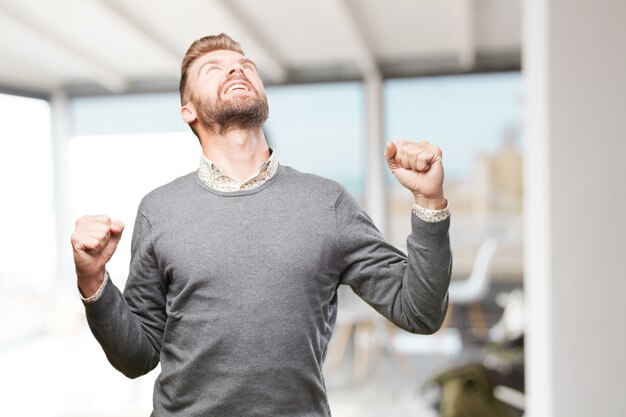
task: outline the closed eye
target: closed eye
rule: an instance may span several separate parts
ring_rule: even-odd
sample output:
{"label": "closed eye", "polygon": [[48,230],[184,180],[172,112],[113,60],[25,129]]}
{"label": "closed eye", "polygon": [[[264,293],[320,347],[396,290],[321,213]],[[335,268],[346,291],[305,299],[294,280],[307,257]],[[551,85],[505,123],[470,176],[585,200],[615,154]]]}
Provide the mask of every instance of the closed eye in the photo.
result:
{"label": "closed eye", "polygon": [[206,74],[212,71],[222,69],[219,65],[214,62],[209,61],[200,66],[198,70],[198,75],[202,74]]}
{"label": "closed eye", "polygon": [[206,64],[205,73],[208,73],[214,70],[218,70],[222,68],[217,65],[211,64],[207,65]]}
{"label": "closed eye", "polygon": [[256,71],[256,66],[253,61],[252,61],[248,59],[244,59],[239,62],[244,70],[252,71]]}

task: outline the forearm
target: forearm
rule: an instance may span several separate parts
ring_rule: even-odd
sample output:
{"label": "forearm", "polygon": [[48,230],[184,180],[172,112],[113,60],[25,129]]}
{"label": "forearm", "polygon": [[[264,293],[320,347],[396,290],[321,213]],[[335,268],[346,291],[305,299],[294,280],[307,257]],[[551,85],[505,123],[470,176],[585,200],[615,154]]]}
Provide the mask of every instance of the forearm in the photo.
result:
{"label": "forearm", "polygon": [[100,295],[95,301],[84,302],[88,324],[94,336],[100,344],[111,364],[118,370],[128,377],[133,378],[146,374],[157,365],[159,358],[159,342],[149,335],[145,330],[137,316],[133,313],[118,288],[108,279],[104,286]]}
{"label": "forearm", "polygon": [[444,318],[447,308],[447,294],[451,275],[452,257],[448,233],[450,219],[432,223],[425,222],[413,214],[412,219],[412,232],[407,239],[407,263],[402,282],[402,289],[398,294],[397,306],[395,314],[399,314],[404,329],[418,333],[433,333],[439,329]]}
{"label": "forearm", "polygon": [[340,257],[343,266],[339,283],[350,285],[357,294],[386,318],[403,329],[417,333],[431,333],[437,330],[443,320],[447,306],[447,290],[449,285],[451,270],[451,255],[448,232],[450,222],[448,209],[440,213],[421,213],[428,221],[420,219],[417,213],[411,215],[412,232],[407,241],[408,256],[386,241],[366,214],[347,194],[343,194],[337,202],[337,229],[338,237],[336,251]]}

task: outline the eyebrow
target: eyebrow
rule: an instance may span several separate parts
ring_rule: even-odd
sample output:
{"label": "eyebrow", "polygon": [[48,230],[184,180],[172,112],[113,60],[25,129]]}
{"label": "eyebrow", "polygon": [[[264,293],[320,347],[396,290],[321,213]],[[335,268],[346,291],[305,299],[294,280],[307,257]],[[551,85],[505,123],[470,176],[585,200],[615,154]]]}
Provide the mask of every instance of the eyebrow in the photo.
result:
{"label": "eyebrow", "polygon": [[[219,64],[219,60],[210,59],[205,62],[200,66],[198,70],[197,75],[200,75],[204,67],[211,64]],[[246,58],[243,58],[239,60],[240,65],[241,64],[250,64],[257,68],[256,64],[251,60]]]}

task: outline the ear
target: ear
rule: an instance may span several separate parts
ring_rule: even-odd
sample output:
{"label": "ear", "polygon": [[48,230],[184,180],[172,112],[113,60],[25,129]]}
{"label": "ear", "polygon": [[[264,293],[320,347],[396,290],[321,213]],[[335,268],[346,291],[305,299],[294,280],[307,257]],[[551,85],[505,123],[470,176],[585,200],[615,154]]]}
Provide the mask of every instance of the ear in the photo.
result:
{"label": "ear", "polygon": [[190,124],[194,122],[197,118],[195,106],[190,102],[188,102],[181,108],[180,113],[182,119],[186,124]]}

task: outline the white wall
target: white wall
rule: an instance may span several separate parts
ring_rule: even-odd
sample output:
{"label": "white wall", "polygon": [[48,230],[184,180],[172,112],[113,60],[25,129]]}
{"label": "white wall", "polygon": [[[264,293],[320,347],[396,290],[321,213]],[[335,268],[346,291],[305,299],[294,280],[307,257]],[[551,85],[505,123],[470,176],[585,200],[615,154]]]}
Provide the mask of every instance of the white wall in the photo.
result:
{"label": "white wall", "polygon": [[626,372],[626,168],[626,11],[626,2],[620,0],[588,1],[568,1],[526,0],[525,5],[525,43],[524,56],[527,100],[525,177],[526,185],[526,284],[529,319],[527,347],[527,410],[530,417],[553,416],[557,417],[626,416],[625,376]]}

